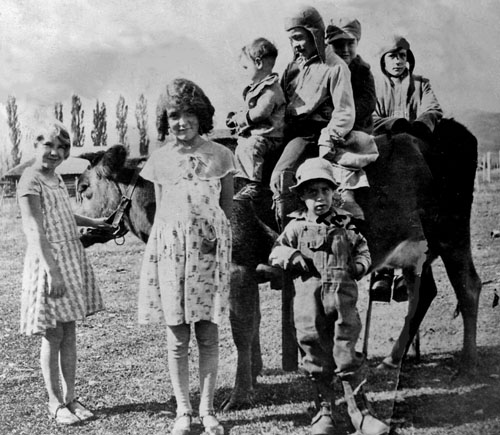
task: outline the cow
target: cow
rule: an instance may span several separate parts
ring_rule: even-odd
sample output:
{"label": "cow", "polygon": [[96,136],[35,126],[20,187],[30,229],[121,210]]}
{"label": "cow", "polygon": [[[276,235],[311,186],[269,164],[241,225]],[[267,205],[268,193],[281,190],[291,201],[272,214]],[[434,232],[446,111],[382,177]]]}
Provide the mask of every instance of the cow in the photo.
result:
{"label": "cow", "polygon": [[[410,289],[408,311],[403,328],[390,353],[384,360],[385,367],[395,367],[401,363],[437,291],[432,272],[432,261],[441,256],[457,298],[457,308],[463,317],[464,333],[461,367],[466,372],[473,371],[477,363],[476,331],[479,299],[481,284],[472,259],[470,235],[470,218],[477,161],[477,140],[465,127],[453,119],[443,119],[436,129],[432,141],[428,143],[406,134],[377,136],[376,141],[380,155],[378,160],[365,168],[371,187],[356,197],[364,212],[366,220],[358,225],[367,238],[372,257],[372,271],[387,266],[402,267]],[[223,406],[226,410],[250,404],[255,380],[262,367],[258,332],[260,319],[258,283],[263,279],[257,270],[267,269],[257,266],[266,264],[276,233],[266,214],[260,217],[258,213],[271,207],[256,207],[248,201],[235,201],[234,212],[231,221],[234,236],[230,298],[230,322],[238,356],[235,387]],[[80,177],[78,183],[79,213],[94,217],[111,215],[117,208],[141,159],[127,159],[125,147],[116,145],[103,152],[81,155],[92,163]],[[145,242],[152,224],[155,210],[153,184],[139,177],[124,216],[126,228]]]}
{"label": "cow", "polygon": [[[231,220],[233,252],[231,270],[231,286],[229,298],[229,315],[233,338],[238,354],[235,384],[232,392],[223,405],[225,410],[251,405],[253,392],[257,377],[262,369],[262,361],[259,336],[260,310],[258,284],[270,278],[265,265],[277,233],[263,221],[274,223],[274,215],[271,211],[272,198],[268,196],[267,203],[259,217],[252,204],[246,201],[235,201]],[[124,197],[130,194],[130,199],[124,212],[122,221],[116,235],[124,235],[128,230],[146,244],[149,236],[155,213],[155,202],[154,187],[152,183],[140,177],[136,179],[132,193],[127,189],[138,168],[146,158],[127,159],[127,151],[123,145],[115,145],[104,151],[83,154],[79,157],[89,160],[90,167],[80,175],[77,185],[78,212],[91,217],[111,217],[111,222]],[[81,237],[85,246],[111,240],[110,236],[105,234],[86,234]]]}

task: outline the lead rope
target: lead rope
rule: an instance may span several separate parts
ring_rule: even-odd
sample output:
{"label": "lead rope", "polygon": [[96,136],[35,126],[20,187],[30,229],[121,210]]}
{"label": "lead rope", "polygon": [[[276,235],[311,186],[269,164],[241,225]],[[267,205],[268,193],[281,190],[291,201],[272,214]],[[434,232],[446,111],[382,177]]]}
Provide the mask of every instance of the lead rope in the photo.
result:
{"label": "lead rope", "polygon": [[[119,205],[115,211],[113,220],[111,224],[118,231],[125,212],[131,201],[132,195],[134,191],[140,172],[143,166],[143,162],[139,163],[134,172],[129,185],[125,194],[122,195]],[[117,237],[113,239],[117,245],[122,246],[125,242],[125,236]],[[122,240],[119,243],[118,240]]]}

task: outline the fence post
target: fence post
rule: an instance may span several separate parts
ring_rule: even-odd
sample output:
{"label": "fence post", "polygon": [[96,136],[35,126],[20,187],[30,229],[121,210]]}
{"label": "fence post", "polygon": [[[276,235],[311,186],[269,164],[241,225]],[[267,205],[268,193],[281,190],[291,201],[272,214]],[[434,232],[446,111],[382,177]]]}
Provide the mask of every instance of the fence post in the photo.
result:
{"label": "fence post", "polygon": [[483,154],[481,156],[481,178],[483,183],[486,182],[486,156],[487,155]]}
{"label": "fence post", "polygon": [[487,175],[487,180],[489,184],[491,181],[491,152],[488,151],[486,155],[486,159]]}

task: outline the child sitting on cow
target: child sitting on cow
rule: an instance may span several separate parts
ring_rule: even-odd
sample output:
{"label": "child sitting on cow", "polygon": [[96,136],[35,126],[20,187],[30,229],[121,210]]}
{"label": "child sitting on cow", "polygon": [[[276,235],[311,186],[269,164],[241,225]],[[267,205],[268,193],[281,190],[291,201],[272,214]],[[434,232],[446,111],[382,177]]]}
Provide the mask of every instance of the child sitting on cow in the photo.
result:
{"label": "child sitting on cow", "polygon": [[171,434],[176,435],[190,434],[193,411],[189,395],[189,348],[191,329],[193,324],[199,350],[200,394],[199,414],[207,435],[221,435],[224,431],[214,414],[213,402],[218,366],[219,327],[226,313],[229,291],[231,248],[231,230],[229,220],[232,210],[234,159],[230,149],[201,137],[213,128],[214,108],[205,93],[194,83],[185,79],[176,79],[167,86],[164,100],[169,128],[175,141],[159,148],[152,153],[141,173],[142,177],[153,182],[155,187],[156,207],[154,222],[145,250],[140,282],[138,309],[139,322],[144,324],[165,321],[167,325],[168,366],[177,404],[177,415]]}
{"label": "child sitting on cow", "polygon": [[442,109],[432,89],[428,79],[413,73],[415,66],[415,58],[408,41],[403,36],[393,36],[383,47],[380,51],[380,72],[375,77],[377,103],[374,115],[374,134],[395,133],[405,132],[425,140],[429,138],[443,115]]}
{"label": "child sitting on cow", "polygon": [[312,434],[334,435],[335,431],[332,413],[335,402],[333,391],[334,374],[340,379],[352,424],[361,435],[383,434],[389,432],[389,427],[370,413],[362,387],[365,381],[361,372],[365,358],[354,349],[361,330],[361,323],[356,306],[358,295],[357,281],[365,274],[370,266],[371,260],[366,239],[359,233],[351,221],[350,214],[333,206],[333,194],[337,186],[331,164],[323,158],[312,158],[305,161],[298,169],[296,175],[297,182],[291,189],[299,195],[306,208],[291,214],[292,219],[278,238],[270,255],[271,265],[280,267],[294,274],[295,292],[293,306],[297,342],[302,352],[302,365],[314,383],[316,390],[318,411],[312,421]]}
{"label": "child sitting on cow", "polygon": [[286,223],[288,214],[296,206],[290,201],[289,186],[299,165],[309,157],[322,157],[334,163],[343,196],[344,207],[357,218],[364,219],[363,211],[356,202],[352,190],[369,185],[363,168],[378,157],[378,150],[372,137],[361,131],[351,132],[355,119],[355,107],[349,70],[346,64],[334,52],[326,58],[325,41],[325,28],[323,20],[317,9],[310,6],[301,6],[285,18],[285,26],[293,53],[293,59],[286,68],[281,80],[281,84],[287,103],[285,119],[284,148],[271,174],[270,187],[274,194],[275,209],[281,228]]}
{"label": "child sitting on cow", "polygon": [[246,108],[236,113],[229,112],[226,124],[229,128],[234,129],[238,132],[238,144],[235,150],[236,164],[237,171],[235,175],[236,181],[242,180],[247,183],[235,196],[235,200],[257,200],[262,196],[263,190],[268,181],[263,180],[263,168],[265,160],[281,151],[283,136],[285,105],[285,98],[279,83],[279,77],[273,70],[278,52],[275,46],[265,38],[259,38],[242,48],[240,63],[251,83],[242,90]]}
{"label": "child sitting on cow", "polygon": [[35,147],[36,151],[35,163],[22,174],[17,190],[23,226],[27,241],[27,247],[24,266],[21,302],[21,334],[42,336],[40,360],[43,377],[49,398],[48,408],[49,414],[58,424],[72,425],[91,418],[95,415],[79,401],[75,393],[75,379],[77,358],[76,347],[76,321],[104,309],[103,297],[96,285],[94,273],[81,243],[77,225],[113,232],[113,227],[105,223],[105,219],[93,219],[74,214],[65,184],[56,170],[70,155],[70,134],[62,123],[55,121],[37,132]]}
{"label": "child sitting on cow", "polygon": [[[432,89],[428,79],[413,73],[415,65],[415,58],[408,41],[403,36],[393,36],[381,49],[380,63],[381,71],[375,75],[377,102],[374,114],[374,135],[387,134],[408,133],[426,141],[431,139],[433,131],[443,115],[442,109]],[[394,280],[394,292],[403,294],[407,293],[403,276],[398,276],[394,279],[394,269],[384,268],[374,274],[372,285],[373,295],[378,300],[390,300],[391,290]]]}
{"label": "child sitting on cow", "polygon": [[356,115],[353,130],[358,131],[363,131],[369,134],[373,133],[373,113],[376,103],[376,99],[374,79],[371,70],[370,65],[363,60],[357,52],[358,43],[361,37],[361,24],[357,19],[341,18],[336,22],[332,21],[326,28],[326,42],[333,47],[334,52],[344,60],[348,66],[351,74],[351,81],[354,99]]}

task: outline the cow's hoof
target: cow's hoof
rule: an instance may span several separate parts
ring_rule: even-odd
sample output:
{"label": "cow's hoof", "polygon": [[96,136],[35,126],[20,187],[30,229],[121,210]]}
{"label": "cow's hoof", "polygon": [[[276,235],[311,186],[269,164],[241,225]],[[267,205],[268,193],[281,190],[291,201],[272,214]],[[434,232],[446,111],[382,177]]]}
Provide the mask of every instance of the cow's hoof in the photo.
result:
{"label": "cow's hoof", "polygon": [[402,362],[397,362],[393,361],[391,357],[386,357],[380,364],[376,366],[376,370],[396,370],[400,369],[401,363]]}
{"label": "cow's hoof", "polygon": [[479,362],[479,359],[476,353],[475,354],[471,356],[467,354],[462,356],[460,360],[460,371],[469,375],[473,375],[473,376],[477,374]]}
{"label": "cow's hoof", "polygon": [[251,393],[243,394],[237,394],[233,392],[229,397],[224,400],[221,406],[221,410],[224,412],[249,408],[253,408],[255,404]]}
{"label": "cow's hoof", "polygon": [[478,364],[476,361],[467,359],[462,359],[459,364],[457,369],[453,371],[452,380],[461,379],[474,379],[478,374]]}

